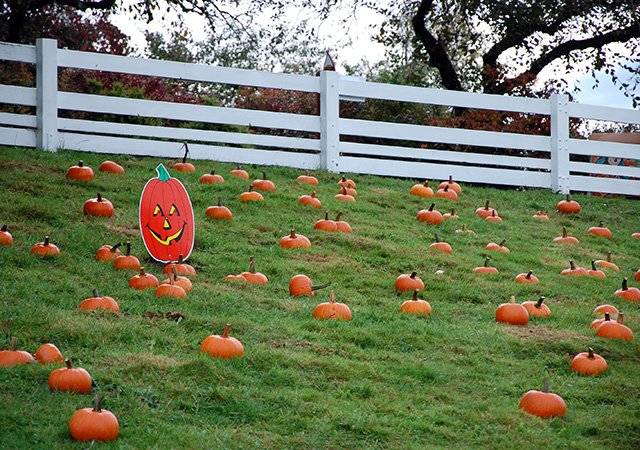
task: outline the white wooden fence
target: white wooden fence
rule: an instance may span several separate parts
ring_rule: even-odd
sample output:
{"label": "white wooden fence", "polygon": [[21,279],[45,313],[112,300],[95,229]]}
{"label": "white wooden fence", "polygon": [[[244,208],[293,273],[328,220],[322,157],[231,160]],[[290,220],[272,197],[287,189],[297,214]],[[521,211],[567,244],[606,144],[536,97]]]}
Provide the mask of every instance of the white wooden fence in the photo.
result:
{"label": "white wooden fence", "polygon": [[[554,95],[548,100],[461,92],[358,81],[326,70],[319,77],[275,73],[57,49],[56,40],[38,39],[36,46],[0,43],[0,60],[37,64],[36,88],[0,85],[0,104],[23,105],[36,108],[36,115],[0,113],[0,144],[56,150],[62,148],[84,151],[170,157],[179,157],[182,142],[189,141],[191,158],[243,163],[289,166],[299,168],[429,179],[444,179],[450,175],[458,181],[550,188],[558,192],[587,191],[640,195],[640,167],[624,167],[575,161],[575,155],[590,155],[634,159],[640,159],[640,145],[601,142],[569,138],[569,117],[640,124],[640,111],[573,103],[564,95]],[[193,81],[320,93],[320,116],[177,103],[57,91],[58,71],[60,67],[152,76]],[[339,103],[353,97],[547,115],[551,123],[551,136],[544,136],[351,119],[339,117]],[[66,110],[220,124],[240,125],[270,129],[310,132],[319,135],[319,139],[274,135],[115,123],[58,117],[58,110]],[[488,154],[420,148],[423,143],[441,143],[509,150],[512,154]],[[354,142],[353,137],[385,139],[406,142],[414,142],[416,146],[378,145]]]}

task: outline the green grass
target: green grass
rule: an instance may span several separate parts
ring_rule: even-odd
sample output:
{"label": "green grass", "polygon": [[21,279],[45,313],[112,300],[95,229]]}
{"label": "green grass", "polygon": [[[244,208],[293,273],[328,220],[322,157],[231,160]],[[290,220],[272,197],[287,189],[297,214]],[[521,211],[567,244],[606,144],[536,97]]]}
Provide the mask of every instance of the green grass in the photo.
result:
{"label": "green grass", "polygon": [[[14,247],[0,249],[3,279],[0,284],[1,348],[12,334],[20,339],[20,347],[33,352],[42,342],[50,341],[92,374],[107,407],[119,417],[122,434],[112,447],[261,448],[479,448],[640,448],[640,348],[638,344],[599,339],[589,327],[594,305],[612,302],[627,313],[627,325],[640,331],[639,307],[613,297],[623,275],[630,277],[640,264],[640,242],[629,236],[640,229],[640,204],[630,199],[575,195],[584,207],[578,218],[553,216],[547,224],[530,219],[535,210],[552,211],[560,197],[545,190],[513,190],[466,186],[456,209],[461,217],[436,229],[455,248],[452,257],[428,252],[436,228],[417,222],[414,214],[429,203],[407,195],[413,181],[357,175],[358,202],[348,205],[335,203],[336,175],[319,172],[318,195],[330,212],[343,211],[354,229],[353,235],[317,233],[311,225],[322,213],[296,205],[296,197],[311,190],[294,182],[299,171],[283,168],[266,168],[279,189],[261,204],[240,204],[236,197],[248,184],[228,176],[225,185],[199,186],[198,176],[212,167],[227,176],[231,164],[197,161],[197,175],[177,175],[190,190],[197,221],[196,246],[190,261],[199,272],[187,301],[157,300],[150,291],[140,293],[127,288],[128,275],[93,260],[94,251],[102,244],[132,239],[134,255],[144,256],[137,228],[139,191],[153,174],[157,159],[113,156],[127,168],[124,178],[99,173],[93,182],[81,185],[64,180],[65,169],[81,158],[95,169],[106,155],[0,148],[0,222],[8,224],[16,240]],[[48,392],[48,366],[32,365],[0,370],[0,448],[86,447],[69,440],[66,423],[74,410],[91,404],[91,397]],[[352,307],[353,322],[314,321],[311,317],[312,306],[328,297],[325,290],[314,298],[291,299],[287,292],[288,279],[296,273],[305,273],[318,283],[331,282],[338,298]],[[569,405],[566,418],[541,421],[518,410],[518,400],[527,389],[539,389],[545,376]],[[534,320],[526,327],[510,327],[494,323],[495,307],[513,295],[521,302],[545,295],[554,315],[547,320]],[[423,296],[433,305],[433,315],[425,319],[399,314],[399,304],[409,295],[395,296],[392,284],[397,275],[416,269],[428,286]],[[199,352],[200,341],[229,322],[247,350],[243,360],[214,361]],[[623,270],[603,281],[560,277],[570,257],[584,267],[608,250]],[[590,345],[609,361],[609,371],[596,378],[579,377],[568,369],[570,358]],[[119,300],[122,315],[81,313],[76,306],[95,287]],[[251,255],[270,280],[267,286],[243,286],[222,282],[224,275],[244,270]],[[470,271],[483,262],[485,244],[506,238],[511,254],[492,256],[499,275],[480,279]],[[82,217],[82,203],[98,191],[115,203],[116,216],[107,220]],[[38,260],[29,255],[29,247],[48,233],[63,253],[56,260]],[[283,251],[277,242],[292,226],[310,238],[314,246],[306,251]],[[203,210],[220,196],[236,215],[230,224],[206,221]],[[485,223],[473,213],[488,197],[506,221],[499,225]],[[582,243],[574,248],[561,248],[550,243],[564,224]],[[589,237],[584,231],[602,219],[615,233],[611,241]],[[180,311],[186,318],[181,323],[142,317],[146,311]],[[538,286],[515,285],[514,276],[531,268],[542,279]],[[145,259],[147,269],[157,275],[162,268]],[[476,235],[454,233],[465,223]],[[449,209],[449,202],[437,201],[439,210]],[[259,167],[246,168],[258,176]]]}

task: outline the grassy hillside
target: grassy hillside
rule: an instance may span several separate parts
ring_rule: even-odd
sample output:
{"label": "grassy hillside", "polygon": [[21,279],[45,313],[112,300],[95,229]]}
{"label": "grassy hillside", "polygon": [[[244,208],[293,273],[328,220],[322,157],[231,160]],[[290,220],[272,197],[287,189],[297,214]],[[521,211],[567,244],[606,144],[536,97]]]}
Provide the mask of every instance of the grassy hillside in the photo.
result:
{"label": "grassy hillside", "polygon": [[[249,183],[228,176],[230,164],[196,161],[197,175],[174,175],[184,182],[192,198],[197,221],[196,246],[190,261],[199,271],[187,300],[156,299],[151,291],[137,292],[126,286],[129,275],[93,260],[99,245],[132,239],[134,253],[143,259],[144,249],[137,230],[138,199],[143,186],[154,174],[158,159],[111,156],[128,170],[122,178],[98,173],[88,185],[65,181],[65,170],[81,158],[94,169],[110,156],[4,148],[0,150],[0,223],[7,223],[16,241],[12,248],[0,248],[0,306],[2,326],[0,349],[8,346],[9,336],[18,336],[20,348],[32,351],[48,340],[91,373],[107,407],[119,417],[122,435],[110,447],[263,448],[303,447],[312,448],[533,448],[640,448],[640,348],[636,340],[630,343],[596,338],[589,326],[595,305],[610,302],[626,312],[626,324],[640,333],[640,305],[627,303],[613,296],[623,275],[631,277],[640,264],[640,240],[631,240],[630,233],[640,230],[640,203],[632,200],[576,195],[584,210],[578,217],[560,217],[552,211],[560,197],[545,190],[516,191],[467,186],[455,208],[461,218],[435,228],[416,221],[415,214],[429,203],[407,194],[412,181],[356,175],[358,202],[348,205],[334,201],[336,175],[319,172],[318,195],[329,212],[343,211],[355,232],[351,235],[315,232],[312,224],[322,213],[296,204],[296,197],[311,190],[296,183],[296,169],[266,168],[279,189],[261,204],[241,204],[237,197]],[[69,439],[66,423],[75,409],[91,405],[91,397],[48,392],[47,377],[52,368],[36,364],[0,370],[0,448],[86,447]],[[288,279],[303,272],[319,283],[331,282],[338,299],[352,307],[352,322],[316,321],[310,317],[314,305],[328,297],[327,289],[313,298],[292,299],[287,294]],[[566,418],[542,421],[518,410],[518,398],[528,389],[540,389],[545,376],[569,405]],[[513,295],[521,302],[546,295],[553,317],[516,328],[495,323],[495,307]],[[433,315],[425,319],[399,314],[399,304],[411,295],[396,296],[392,288],[396,276],[415,269],[428,286],[423,295],[433,306]],[[201,340],[231,322],[233,335],[245,343],[245,358],[217,362],[198,352]],[[559,276],[571,257],[583,267],[609,250],[623,271],[602,281]],[[599,377],[584,378],[568,370],[571,357],[590,346],[609,361],[609,370]],[[122,315],[82,313],[76,307],[94,288],[118,299]],[[270,277],[268,286],[250,286],[226,283],[223,276],[245,270],[249,256],[255,256],[258,270]],[[483,262],[485,244],[506,238],[511,254],[492,254],[499,275],[480,278],[471,271]],[[99,191],[114,203],[117,212],[113,219],[83,218],[82,203]],[[47,233],[63,252],[56,260],[38,260],[28,254],[31,245]],[[314,243],[307,251],[280,250],[278,240],[293,226]],[[221,198],[236,215],[231,223],[215,223],[205,218],[204,209]],[[501,224],[486,223],[473,214],[489,198],[505,221]],[[582,243],[570,249],[551,244],[564,224]],[[602,220],[615,232],[612,241],[586,236],[586,229]],[[435,231],[455,248],[451,257],[427,250]],[[226,176],[224,185],[200,186],[198,176],[211,168]],[[532,286],[515,284],[514,275],[532,268],[542,281]],[[144,313],[178,311],[186,318],[178,323]],[[548,210],[552,219],[545,223],[530,218],[536,210]],[[144,259],[147,270],[158,275],[162,267]],[[443,212],[451,206],[442,200],[435,203]],[[465,225],[476,234],[455,233]],[[254,177],[260,168],[246,167]]]}

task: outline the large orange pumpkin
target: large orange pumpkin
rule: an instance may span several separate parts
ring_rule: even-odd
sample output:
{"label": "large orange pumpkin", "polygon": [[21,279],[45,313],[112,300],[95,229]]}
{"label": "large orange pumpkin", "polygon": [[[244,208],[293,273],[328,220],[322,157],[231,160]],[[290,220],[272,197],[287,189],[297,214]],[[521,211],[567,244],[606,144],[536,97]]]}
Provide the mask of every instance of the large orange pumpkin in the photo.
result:
{"label": "large orange pumpkin", "polygon": [[441,241],[438,235],[436,233],[434,236],[434,241],[430,246],[429,248],[436,251],[444,253],[451,254],[453,253],[453,250],[450,244],[446,242]]}
{"label": "large orange pumpkin", "polygon": [[210,218],[216,220],[232,220],[233,215],[230,209],[222,204],[220,198],[217,205],[208,207],[205,212],[205,215]]}
{"label": "large orange pumpkin", "polygon": [[561,200],[556,207],[557,211],[563,214],[578,214],[581,210],[581,206],[576,200],[571,200],[570,195],[567,194],[565,200]]}
{"label": "large orange pumpkin", "polygon": [[432,189],[428,185],[428,181],[426,180],[422,183],[418,183],[413,185],[410,189],[410,195],[412,195],[424,198],[428,198],[433,197],[434,193]]}
{"label": "large orange pumpkin", "polygon": [[125,246],[126,248],[125,254],[116,256],[113,260],[113,267],[118,270],[128,270],[139,271],[140,265],[139,259],[135,256],[131,255],[131,243],[127,242]]}
{"label": "large orange pumpkin", "polygon": [[241,274],[249,284],[263,285],[268,283],[268,278],[262,273],[256,271],[256,263],[254,257],[249,257],[249,266],[248,271],[242,272]]}
{"label": "large orange pumpkin", "polygon": [[97,193],[97,197],[88,199],[83,206],[83,213],[86,215],[98,217],[112,217],[114,210],[113,204],[107,199],[102,197],[101,193]]}
{"label": "large orange pumpkin", "polygon": [[493,274],[498,273],[498,269],[494,267],[491,267],[489,264],[491,258],[487,257],[485,257],[483,266],[479,266],[474,268],[473,271],[475,274]]}
{"label": "large orange pumpkin", "polygon": [[592,227],[590,227],[587,231],[587,233],[593,236],[606,238],[611,239],[613,235],[609,228],[605,227],[603,223],[604,222],[600,222],[598,226]]}
{"label": "large orange pumpkin", "polygon": [[573,260],[569,260],[569,263],[570,267],[562,270],[560,274],[564,276],[587,276],[587,270],[581,267],[576,266]]}
{"label": "large orange pumpkin", "polygon": [[224,178],[220,175],[215,173],[215,170],[211,170],[210,173],[204,174],[199,178],[200,185],[201,184],[221,184],[225,182]]}
{"label": "large orange pumpkin", "polygon": [[125,171],[123,167],[114,161],[107,160],[103,162],[102,162],[99,167],[99,171],[112,174],[121,175],[125,173]]}
{"label": "large orange pumpkin", "polygon": [[16,350],[17,338],[12,336],[10,343],[10,348],[7,350],[0,350],[0,367],[10,367],[23,364],[31,363],[35,361],[34,357],[29,353],[25,351],[20,350]]}
{"label": "large orange pumpkin", "polygon": [[91,376],[85,369],[73,367],[71,360],[67,359],[65,362],[66,367],[53,370],[48,377],[48,386],[51,391],[73,392],[75,393],[86,394],[91,393],[93,386],[93,381]]}
{"label": "large orange pumpkin", "polygon": [[64,361],[64,358],[57,346],[51,343],[44,343],[39,347],[34,354],[37,361],[41,364],[47,364],[57,362],[59,363]]}
{"label": "large orange pumpkin", "polygon": [[97,394],[96,396],[93,408],[85,408],[77,410],[72,416],[68,424],[69,431],[71,436],[74,440],[83,442],[96,441],[106,442],[115,440],[118,436],[119,432],[119,424],[115,415],[111,411],[101,409],[101,399]]}
{"label": "large orange pumpkin", "polygon": [[13,242],[13,238],[6,224],[4,224],[0,229],[0,246],[8,247],[12,246]]}
{"label": "large orange pumpkin", "polygon": [[95,259],[100,262],[113,262],[114,259],[122,254],[119,248],[122,244],[117,243],[112,246],[106,244],[102,246],[97,250],[95,255]]}
{"label": "large orange pumpkin", "polygon": [[545,378],[542,391],[535,390],[531,390],[525,393],[521,398],[519,404],[520,409],[529,414],[543,418],[558,417],[563,417],[566,413],[566,402],[558,395],[549,391],[549,382]]}
{"label": "large orange pumpkin", "polygon": [[617,264],[613,263],[612,260],[611,252],[607,252],[606,255],[606,259],[604,260],[597,260],[595,261],[595,265],[602,268],[610,269],[614,271],[619,272],[620,270]]}
{"label": "large orange pumpkin", "polygon": [[187,161],[186,162],[189,151],[187,142],[183,143],[185,151],[181,162],[173,164],[173,169],[179,172],[186,173],[191,173],[195,172],[195,166]]}
{"label": "large orange pumpkin", "polygon": [[453,181],[453,179],[451,175],[450,174],[448,181],[444,181],[439,184],[438,189],[443,189],[447,187],[452,190],[453,190],[458,194],[462,193],[462,189],[461,187],[457,182]]}
{"label": "large orange pumpkin", "polygon": [[579,242],[579,240],[573,236],[569,236],[567,232],[566,227],[562,226],[562,235],[555,238],[554,238],[553,242],[556,243],[566,245],[577,245]]}
{"label": "large orange pumpkin", "polygon": [[225,324],[222,335],[210,335],[203,340],[201,344],[201,351],[214,358],[228,359],[240,357],[244,356],[244,348],[241,342],[236,338],[229,336],[230,328],[230,324]]}
{"label": "large orange pumpkin", "polygon": [[607,362],[603,357],[595,353],[593,349],[589,347],[588,352],[578,353],[572,360],[570,366],[572,370],[580,374],[588,376],[595,376],[607,370],[608,366]]}
{"label": "large orange pumpkin", "polygon": [[529,313],[525,307],[515,302],[515,298],[513,295],[509,303],[504,303],[499,305],[496,311],[496,321],[513,325],[526,325],[529,320]]}
{"label": "large orange pumpkin", "polygon": [[444,220],[443,216],[439,211],[435,209],[435,203],[432,203],[428,209],[420,210],[417,214],[417,220],[423,222],[433,225],[437,225],[441,224]]}
{"label": "large orange pumpkin", "polygon": [[44,236],[43,242],[39,242],[35,244],[31,247],[31,254],[40,257],[44,258],[48,258],[57,257],[60,253],[59,247],[50,242],[49,236]]}
{"label": "large orange pumpkin", "polygon": [[633,287],[628,287],[628,279],[625,277],[622,282],[622,286],[621,289],[616,290],[614,294],[619,297],[625,300],[630,301],[636,303],[640,303],[640,289]]}
{"label": "large orange pumpkin", "polygon": [[503,239],[500,243],[497,243],[491,242],[484,248],[488,250],[506,254],[510,253],[510,252],[509,248],[505,245],[507,239]]}
{"label": "large orange pumpkin", "polygon": [[412,299],[403,302],[400,307],[400,311],[405,313],[419,315],[428,316],[432,312],[432,308],[430,304],[424,300],[418,298],[418,290],[414,290],[412,295]]}
{"label": "large orange pumpkin", "polygon": [[619,313],[616,321],[606,320],[606,315],[604,321],[596,328],[596,336],[614,339],[618,339],[627,341],[631,341],[634,339],[634,335],[631,329],[624,324],[624,313]]}
{"label": "large orange pumpkin", "polygon": [[492,212],[496,210],[492,208],[490,208],[490,201],[486,200],[484,207],[477,208],[475,212],[476,215],[481,218],[484,219],[488,216],[492,214]]}
{"label": "large orange pumpkin", "polygon": [[545,318],[551,316],[551,311],[548,306],[544,303],[545,297],[541,296],[537,301],[526,301],[521,304],[525,307],[530,317],[536,317]]}
{"label": "large orange pumpkin", "polygon": [[289,295],[294,297],[303,296],[314,296],[316,290],[322,289],[330,285],[329,284],[319,285],[313,285],[311,278],[303,274],[297,274],[292,277],[289,282]]}
{"label": "large orange pumpkin", "polygon": [[270,180],[268,180],[265,172],[262,172],[262,179],[257,179],[253,181],[251,185],[254,189],[267,192],[275,192],[276,188],[275,184]]}
{"label": "large orange pumpkin", "polygon": [[159,284],[158,278],[153,275],[145,272],[144,267],[140,267],[139,274],[135,275],[129,279],[128,284],[131,287],[137,290],[143,290],[157,287]]}
{"label": "large orange pumpkin", "polygon": [[305,236],[301,234],[297,234],[293,228],[289,235],[282,237],[280,241],[280,247],[284,249],[303,248],[310,248],[311,244],[310,240]]}
{"label": "large orange pumpkin", "polygon": [[425,286],[422,280],[418,277],[415,271],[410,274],[402,274],[396,278],[394,286],[396,291],[401,292],[418,290],[419,291],[424,290]]}
{"label": "large orange pumpkin", "polygon": [[107,296],[101,296],[97,289],[93,289],[93,296],[85,299],[79,305],[79,309],[86,311],[104,310],[113,312],[118,314],[119,310],[119,306],[117,302],[111,297]]}
{"label": "large orange pumpkin", "polygon": [[539,283],[539,280],[537,276],[533,275],[533,271],[529,271],[526,273],[521,273],[516,276],[515,279],[516,282],[522,284],[535,284]]}
{"label": "large orange pumpkin", "polygon": [[321,320],[331,319],[348,321],[352,320],[352,313],[349,307],[345,304],[336,301],[335,293],[331,290],[328,302],[324,302],[317,305],[313,310],[312,315],[314,319]]}
{"label": "large orange pumpkin", "polygon": [[324,219],[320,219],[316,221],[314,225],[314,229],[327,232],[337,232],[337,225],[335,221],[329,219],[329,215],[326,211]]}
{"label": "large orange pumpkin", "polygon": [[68,170],[66,174],[66,178],[71,180],[84,182],[92,180],[94,177],[94,173],[91,167],[84,165],[83,161],[79,161],[77,166],[71,166]]}

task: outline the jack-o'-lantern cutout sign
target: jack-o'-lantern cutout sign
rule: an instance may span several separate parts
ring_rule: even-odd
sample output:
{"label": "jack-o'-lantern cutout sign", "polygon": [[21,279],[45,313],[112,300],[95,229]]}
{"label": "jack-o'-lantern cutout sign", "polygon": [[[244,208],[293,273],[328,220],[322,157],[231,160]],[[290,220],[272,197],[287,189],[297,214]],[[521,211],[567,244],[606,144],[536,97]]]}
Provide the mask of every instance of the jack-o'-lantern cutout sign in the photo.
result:
{"label": "jack-o'-lantern cutout sign", "polygon": [[143,189],[140,200],[139,213],[140,229],[144,243],[149,253],[155,260],[165,263],[178,261],[180,257],[187,259],[192,251],[194,243],[195,228],[193,208],[188,194],[184,186],[178,179],[171,177],[164,165],[159,164],[156,169],[158,176],[149,180]]}

